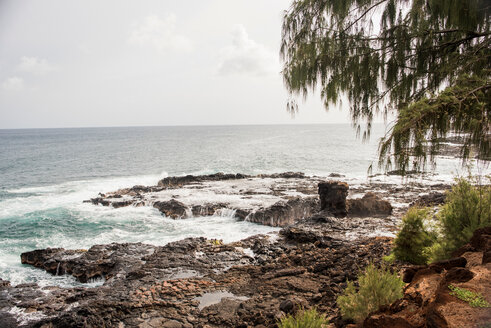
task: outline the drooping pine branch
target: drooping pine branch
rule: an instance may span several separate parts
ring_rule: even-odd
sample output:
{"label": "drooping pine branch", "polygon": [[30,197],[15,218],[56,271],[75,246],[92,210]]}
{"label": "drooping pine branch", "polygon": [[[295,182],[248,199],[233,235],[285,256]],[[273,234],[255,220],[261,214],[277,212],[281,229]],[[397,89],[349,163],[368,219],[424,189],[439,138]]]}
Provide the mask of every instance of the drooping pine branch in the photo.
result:
{"label": "drooping pine branch", "polygon": [[[313,91],[319,89],[326,109],[337,103],[344,96],[348,97],[353,124],[359,129],[362,122],[366,122],[369,131],[371,119],[381,110],[386,115],[392,111],[408,110],[412,104],[425,99],[437,99],[441,91],[465,76],[489,85],[491,68],[491,43],[490,18],[491,6],[484,0],[296,0],[284,15],[282,37],[281,55],[284,61],[283,75],[285,84],[293,99],[299,95],[305,97]],[[386,156],[396,155],[399,151],[404,152],[423,160],[432,154],[416,149],[409,150],[403,147],[380,153]],[[289,101],[288,108],[294,111],[298,108],[294,101]],[[479,151],[485,151],[477,140],[471,140]],[[380,158],[382,163],[390,164],[392,160]],[[405,135],[408,140],[413,140],[414,136]],[[431,146],[422,149],[432,151]],[[398,143],[390,142],[392,148]],[[423,138],[424,134],[419,134],[417,138]]]}
{"label": "drooping pine branch", "polygon": [[[379,165],[386,168],[392,165],[403,172],[407,171],[412,165],[412,169],[422,169],[427,164],[428,160],[433,163],[445,137],[450,133],[459,134],[462,138],[461,156],[464,161],[471,157],[473,148],[481,159],[489,160],[491,153],[491,81],[474,77],[464,76],[456,81],[455,85],[447,88],[437,95],[424,98],[400,110],[396,123],[382,139],[379,146]],[[394,163],[390,162],[394,158]]]}

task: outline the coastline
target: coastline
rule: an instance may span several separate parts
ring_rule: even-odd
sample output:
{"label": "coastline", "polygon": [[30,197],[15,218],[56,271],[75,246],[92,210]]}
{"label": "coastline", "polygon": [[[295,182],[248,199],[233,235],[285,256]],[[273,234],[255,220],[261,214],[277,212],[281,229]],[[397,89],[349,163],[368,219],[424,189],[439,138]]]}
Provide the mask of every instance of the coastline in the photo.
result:
{"label": "coastline", "polygon": [[[245,321],[254,326],[273,327],[280,315],[293,306],[316,306],[331,317],[331,321],[343,324],[335,305],[335,298],[342,291],[347,279],[354,279],[359,269],[370,261],[378,261],[390,251],[390,234],[395,230],[401,215],[410,203],[426,198],[428,186],[415,184],[397,187],[389,184],[362,184],[350,187],[349,201],[371,192],[379,197],[389,199],[394,213],[367,217],[352,215],[338,218],[325,211],[320,213],[319,202],[311,202],[309,211],[288,211],[288,202],[302,194],[307,198],[316,198],[317,184],[327,179],[295,173],[281,175],[232,177],[228,175],[216,175],[196,177],[185,183],[174,183],[183,180],[168,178],[160,191],[205,190],[219,186],[222,192],[223,183],[252,181],[257,189],[255,193],[244,191],[238,194],[249,199],[269,193],[287,197],[278,201],[286,205],[279,208],[276,202],[254,209],[279,218],[283,216],[281,232],[250,237],[240,241],[227,244],[202,238],[186,239],[163,246],[155,246],[138,243],[117,243],[94,246],[87,250],[46,249],[23,255],[23,262],[59,275],[69,272],[82,282],[104,279],[102,285],[90,288],[39,287],[35,284],[21,284],[13,287],[3,280],[1,294],[3,324],[7,326],[33,326],[52,325],[56,327],[75,325],[90,320],[92,326],[116,326],[121,321],[126,326],[150,327],[164,325],[164,321],[171,322],[173,328],[211,325],[211,327],[236,326]],[[116,201],[131,196],[133,200],[145,200],[145,193],[155,196],[156,189],[138,186],[109,194]],[[257,182],[268,182],[269,191],[260,191]],[[201,304],[199,298],[219,300],[217,304]],[[434,185],[431,190],[443,192],[449,185]],[[330,180],[342,181],[343,177],[331,177]],[[20,321],[12,321],[16,316]]]}

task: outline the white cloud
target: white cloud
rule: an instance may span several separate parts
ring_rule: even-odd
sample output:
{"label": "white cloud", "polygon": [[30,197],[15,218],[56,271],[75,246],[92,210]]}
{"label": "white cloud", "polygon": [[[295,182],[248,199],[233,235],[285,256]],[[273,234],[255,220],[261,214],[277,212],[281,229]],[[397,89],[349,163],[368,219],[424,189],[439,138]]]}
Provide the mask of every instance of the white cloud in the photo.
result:
{"label": "white cloud", "polygon": [[163,19],[155,15],[148,16],[142,21],[133,25],[128,40],[129,44],[151,46],[161,52],[168,51],[190,51],[192,47],[191,41],[186,37],[176,33],[176,16],[173,14],[168,14]]}
{"label": "white cloud", "polygon": [[236,25],[232,32],[232,44],[221,49],[220,62],[218,69],[218,73],[222,75],[247,74],[250,75],[265,75],[279,71],[279,66],[278,55],[263,45],[258,43],[251,39],[250,39],[243,25]]}
{"label": "white cloud", "polygon": [[17,66],[18,70],[29,73],[42,75],[43,74],[47,73],[54,70],[54,67],[50,64],[44,59],[39,58],[35,57],[31,57],[23,56],[19,65]]}
{"label": "white cloud", "polygon": [[24,87],[24,81],[22,78],[15,76],[8,78],[2,83],[2,89],[10,91],[15,91],[22,90]]}

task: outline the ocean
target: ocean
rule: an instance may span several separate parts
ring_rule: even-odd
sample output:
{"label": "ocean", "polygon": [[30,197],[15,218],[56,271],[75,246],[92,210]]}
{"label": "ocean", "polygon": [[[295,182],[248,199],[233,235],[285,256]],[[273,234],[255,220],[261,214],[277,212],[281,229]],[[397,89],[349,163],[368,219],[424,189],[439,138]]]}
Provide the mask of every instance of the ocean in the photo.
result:
{"label": "ocean", "polygon": [[[226,243],[260,233],[267,233],[279,229],[236,220],[232,215],[192,218],[184,220],[173,220],[162,216],[158,210],[150,207],[136,207],[114,208],[98,206],[82,202],[98,194],[135,185],[155,185],[160,178],[187,174],[236,173],[252,174],[300,171],[308,175],[327,176],[331,173],[345,174],[349,179],[367,180],[367,169],[372,162],[376,168],[376,153],[379,139],[384,133],[384,125],[374,125],[370,142],[362,143],[349,124],[339,125],[210,126],[41,129],[0,130],[0,277],[14,284],[35,282],[41,285],[75,286],[81,284],[68,276],[54,276],[20,263],[20,253],[30,250],[49,247],[88,248],[96,244],[116,242],[142,242],[160,245],[187,237],[201,236],[223,239]],[[441,158],[431,181],[449,182],[455,174],[464,172],[457,158]],[[401,184],[401,178],[380,176],[376,178]],[[95,281],[88,284],[97,285],[101,281]]]}

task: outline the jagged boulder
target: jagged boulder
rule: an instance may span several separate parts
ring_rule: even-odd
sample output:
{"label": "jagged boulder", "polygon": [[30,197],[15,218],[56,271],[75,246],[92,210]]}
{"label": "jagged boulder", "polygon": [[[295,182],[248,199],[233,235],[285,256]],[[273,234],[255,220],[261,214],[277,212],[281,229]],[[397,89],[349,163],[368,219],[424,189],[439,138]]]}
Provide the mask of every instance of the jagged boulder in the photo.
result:
{"label": "jagged boulder", "polygon": [[318,191],[320,199],[320,210],[328,212],[334,216],[338,217],[342,217],[347,215],[347,204],[346,199],[348,195],[348,191],[349,187],[347,183],[335,181],[330,181],[326,182],[318,183]]}
{"label": "jagged boulder", "polygon": [[172,199],[168,201],[158,201],[153,204],[153,207],[156,208],[167,217],[174,218],[172,219],[184,218],[188,216],[188,212],[189,210],[187,206],[181,202],[178,201],[174,199]]}
{"label": "jagged boulder", "polygon": [[374,193],[368,192],[362,198],[358,199],[350,199],[347,201],[348,213],[351,216],[358,216],[362,217],[367,216],[389,216],[392,212],[392,208],[391,204],[387,201],[382,199]]}
{"label": "jagged boulder", "polygon": [[298,220],[313,215],[318,209],[318,201],[314,198],[296,198],[288,200],[287,202],[282,201],[278,202],[271,206],[251,213],[246,217],[248,221],[276,227],[283,227],[292,224]]}

